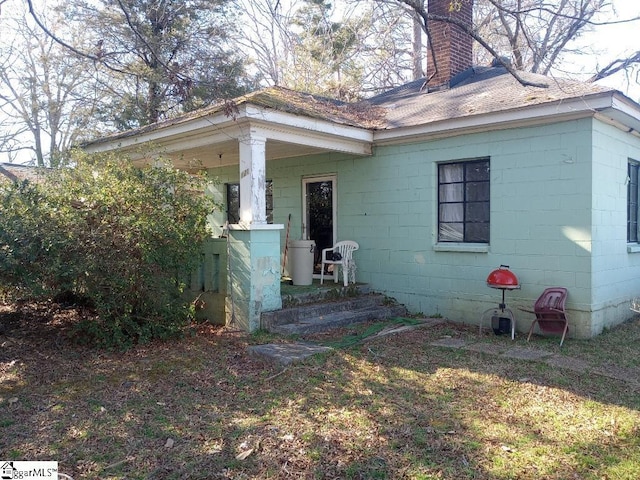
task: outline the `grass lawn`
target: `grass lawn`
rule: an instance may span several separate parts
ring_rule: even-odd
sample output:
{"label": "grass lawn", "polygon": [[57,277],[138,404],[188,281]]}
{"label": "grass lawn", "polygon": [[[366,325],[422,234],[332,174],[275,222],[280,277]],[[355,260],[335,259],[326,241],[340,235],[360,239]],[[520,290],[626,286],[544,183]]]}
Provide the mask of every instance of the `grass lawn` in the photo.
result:
{"label": "grass lawn", "polygon": [[[67,337],[69,324],[77,320],[76,311],[29,307],[18,313],[9,305],[0,308],[0,460],[58,460],[60,471],[78,479],[500,479],[640,479],[640,387],[633,383],[470,351],[433,347],[428,343],[444,337],[477,338],[477,330],[445,323],[356,343],[342,340],[360,335],[369,325],[313,338],[342,347],[286,369],[247,355],[248,344],[284,339],[261,334],[251,336],[202,325],[183,341],[147,345],[122,353],[94,351],[72,344]],[[591,341],[568,340],[560,351],[557,339],[535,339],[533,346],[609,366],[636,369],[640,366],[640,320],[633,320]],[[511,346],[510,338],[485,335],[484,341]],[[514,344],[526,345],[521,334]]]}

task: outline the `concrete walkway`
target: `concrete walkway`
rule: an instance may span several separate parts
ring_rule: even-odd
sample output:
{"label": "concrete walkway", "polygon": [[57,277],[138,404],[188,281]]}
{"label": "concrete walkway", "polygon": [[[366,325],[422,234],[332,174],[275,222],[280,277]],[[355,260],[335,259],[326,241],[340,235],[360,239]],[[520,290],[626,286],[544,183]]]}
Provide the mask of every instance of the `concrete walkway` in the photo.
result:
{"label": "concrete walkway", "polygon": [[255,355],[282,365],[288,365],[299,362],[311,356],[333,350],[331,347],[322,346],[314,344],[297,342],[297,343],[268,344],[249,346],[248,350],[251,355]]}
{"label": "concrete walkway", "polygon": [[[465,350],[512,359],[532,362],[543,363],[554,368],[558,368],[586,374],[596,375],[625,382],[636,387],[640,387],[640,369],[625,368],[613,365],[594,364],[579,358],[562,355],[533,347],[526,347],[497,344],[479,340],[468,340],[450,337],[444,337],[429,343],[430,346],[444,348]],[[289,365],[303,360],[311,356],[333,350],[332,348],[311,343],[276,343],[261,345],[249,346],[249,353],[283,365]],[[366,342],[382,335],[398,333],[416,328],[430,327],[440,324],[443,320],[427,319],[424,324],[408,326],[393,327],[361,340]]]}
{"label": "concrete walkway", "polygon": [[633,369],[610,365],[593,364],[579,358],[562,355],[532,347],[511,347],[507,345],[500,345],[479,341],[471,341],[447,337],[429,343],[430,346],[466,350],[513,359],[543,363],[555,368],[570,370],[579,373],[591,374],[626,382],[640,388],[640,369]]}

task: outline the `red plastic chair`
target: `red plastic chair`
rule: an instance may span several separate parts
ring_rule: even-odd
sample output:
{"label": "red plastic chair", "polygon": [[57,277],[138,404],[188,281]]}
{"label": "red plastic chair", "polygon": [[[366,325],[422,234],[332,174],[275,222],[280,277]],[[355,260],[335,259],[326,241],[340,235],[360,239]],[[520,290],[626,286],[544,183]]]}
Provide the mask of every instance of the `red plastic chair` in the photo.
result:
{"label": "red plastic chair", "polygon": [[530,313],[534,313],[536,317],[532,323],[528,333],[527,342],[529,340],[537,323],[541,332],[545,333],[562,334],[560,346],[562,346],[569,327],[568,320],[565,308],[565,303],[567,296],[567,289],[562,287],[552,287],[544,290],[543,292],[535,303],[533,311],[521,309]]}

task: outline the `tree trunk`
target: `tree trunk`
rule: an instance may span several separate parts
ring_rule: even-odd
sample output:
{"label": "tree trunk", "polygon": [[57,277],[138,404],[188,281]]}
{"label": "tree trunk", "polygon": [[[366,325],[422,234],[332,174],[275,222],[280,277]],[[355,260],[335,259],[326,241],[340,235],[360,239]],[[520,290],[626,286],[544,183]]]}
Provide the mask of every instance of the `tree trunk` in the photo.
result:
{"label": "tree trunk", "polygon": [[423,31],[419,16],[416,14],[413,15],[413,41],[412,45],[413,65],[413,80],[417,80],[424,77],[423,60],[423,46],[422,39]]}

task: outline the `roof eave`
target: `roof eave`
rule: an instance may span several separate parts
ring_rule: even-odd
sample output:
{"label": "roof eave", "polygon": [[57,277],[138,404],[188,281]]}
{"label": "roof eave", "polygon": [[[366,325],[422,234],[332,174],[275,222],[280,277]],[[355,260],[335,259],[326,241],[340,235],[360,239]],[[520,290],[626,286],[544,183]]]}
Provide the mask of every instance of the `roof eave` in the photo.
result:
{"label": "roof eave", "polygon": [[608,109],[604,109],[596,114],[596,118],[606,123],[608,123],[628,133],[630,133],[640,138],[640,105],[618,91],[612,97],[612,106]]}
{"label": "roof eave", "polygon": [[319,148],[332,149],[360,155],[372,155],[373,132],[369,129],[347,125],[331,121],[271,109],[248,103],[239,106],[236,113],[231,117],[222,112],[218,112],[168,125],[160,124],[152,130],[113,138],[107,138],[86,144],[83,148],[90,153],[97,153],[117,150],[132,155],[134,160],[148,155],[149,151],[160,150],[169,154],[182,149],[199,147],[243,139],[252,129],[257,129],[269,139],[305,144],[317,144]]}
{"label": "roof eave", "polygon": [[83,150],[92,153],[97,153],[117,150],[130,151],[145,148],[150,145],[159,145],[171,139],[187,136],[193,136],[213,128],[221,132],[233,126],[236,121],[244,116],[242,110],[233,118],[222,112],[214,112],[206,115],[188,119],[176,123],[158,124],[153,128],[143,131],[133,130],[95,140],[82,145]]}
{"label": "roof eave", "polygon": [[[610,91],[591,95],[543,104],[521,107],[513,109],[454,118],[414,126],[375,131],[374,136],[374,145],[388,145],[454,136],[464,134],[523,127],[581,118],[592,116],[600,112],[606,112],[619,111],[615,102],[616,92]],[[631,102],[623,104],[627,110],[625,117],[632,118],[631,111],[635,113],[640,119],[640,109],[638,105]]]}

